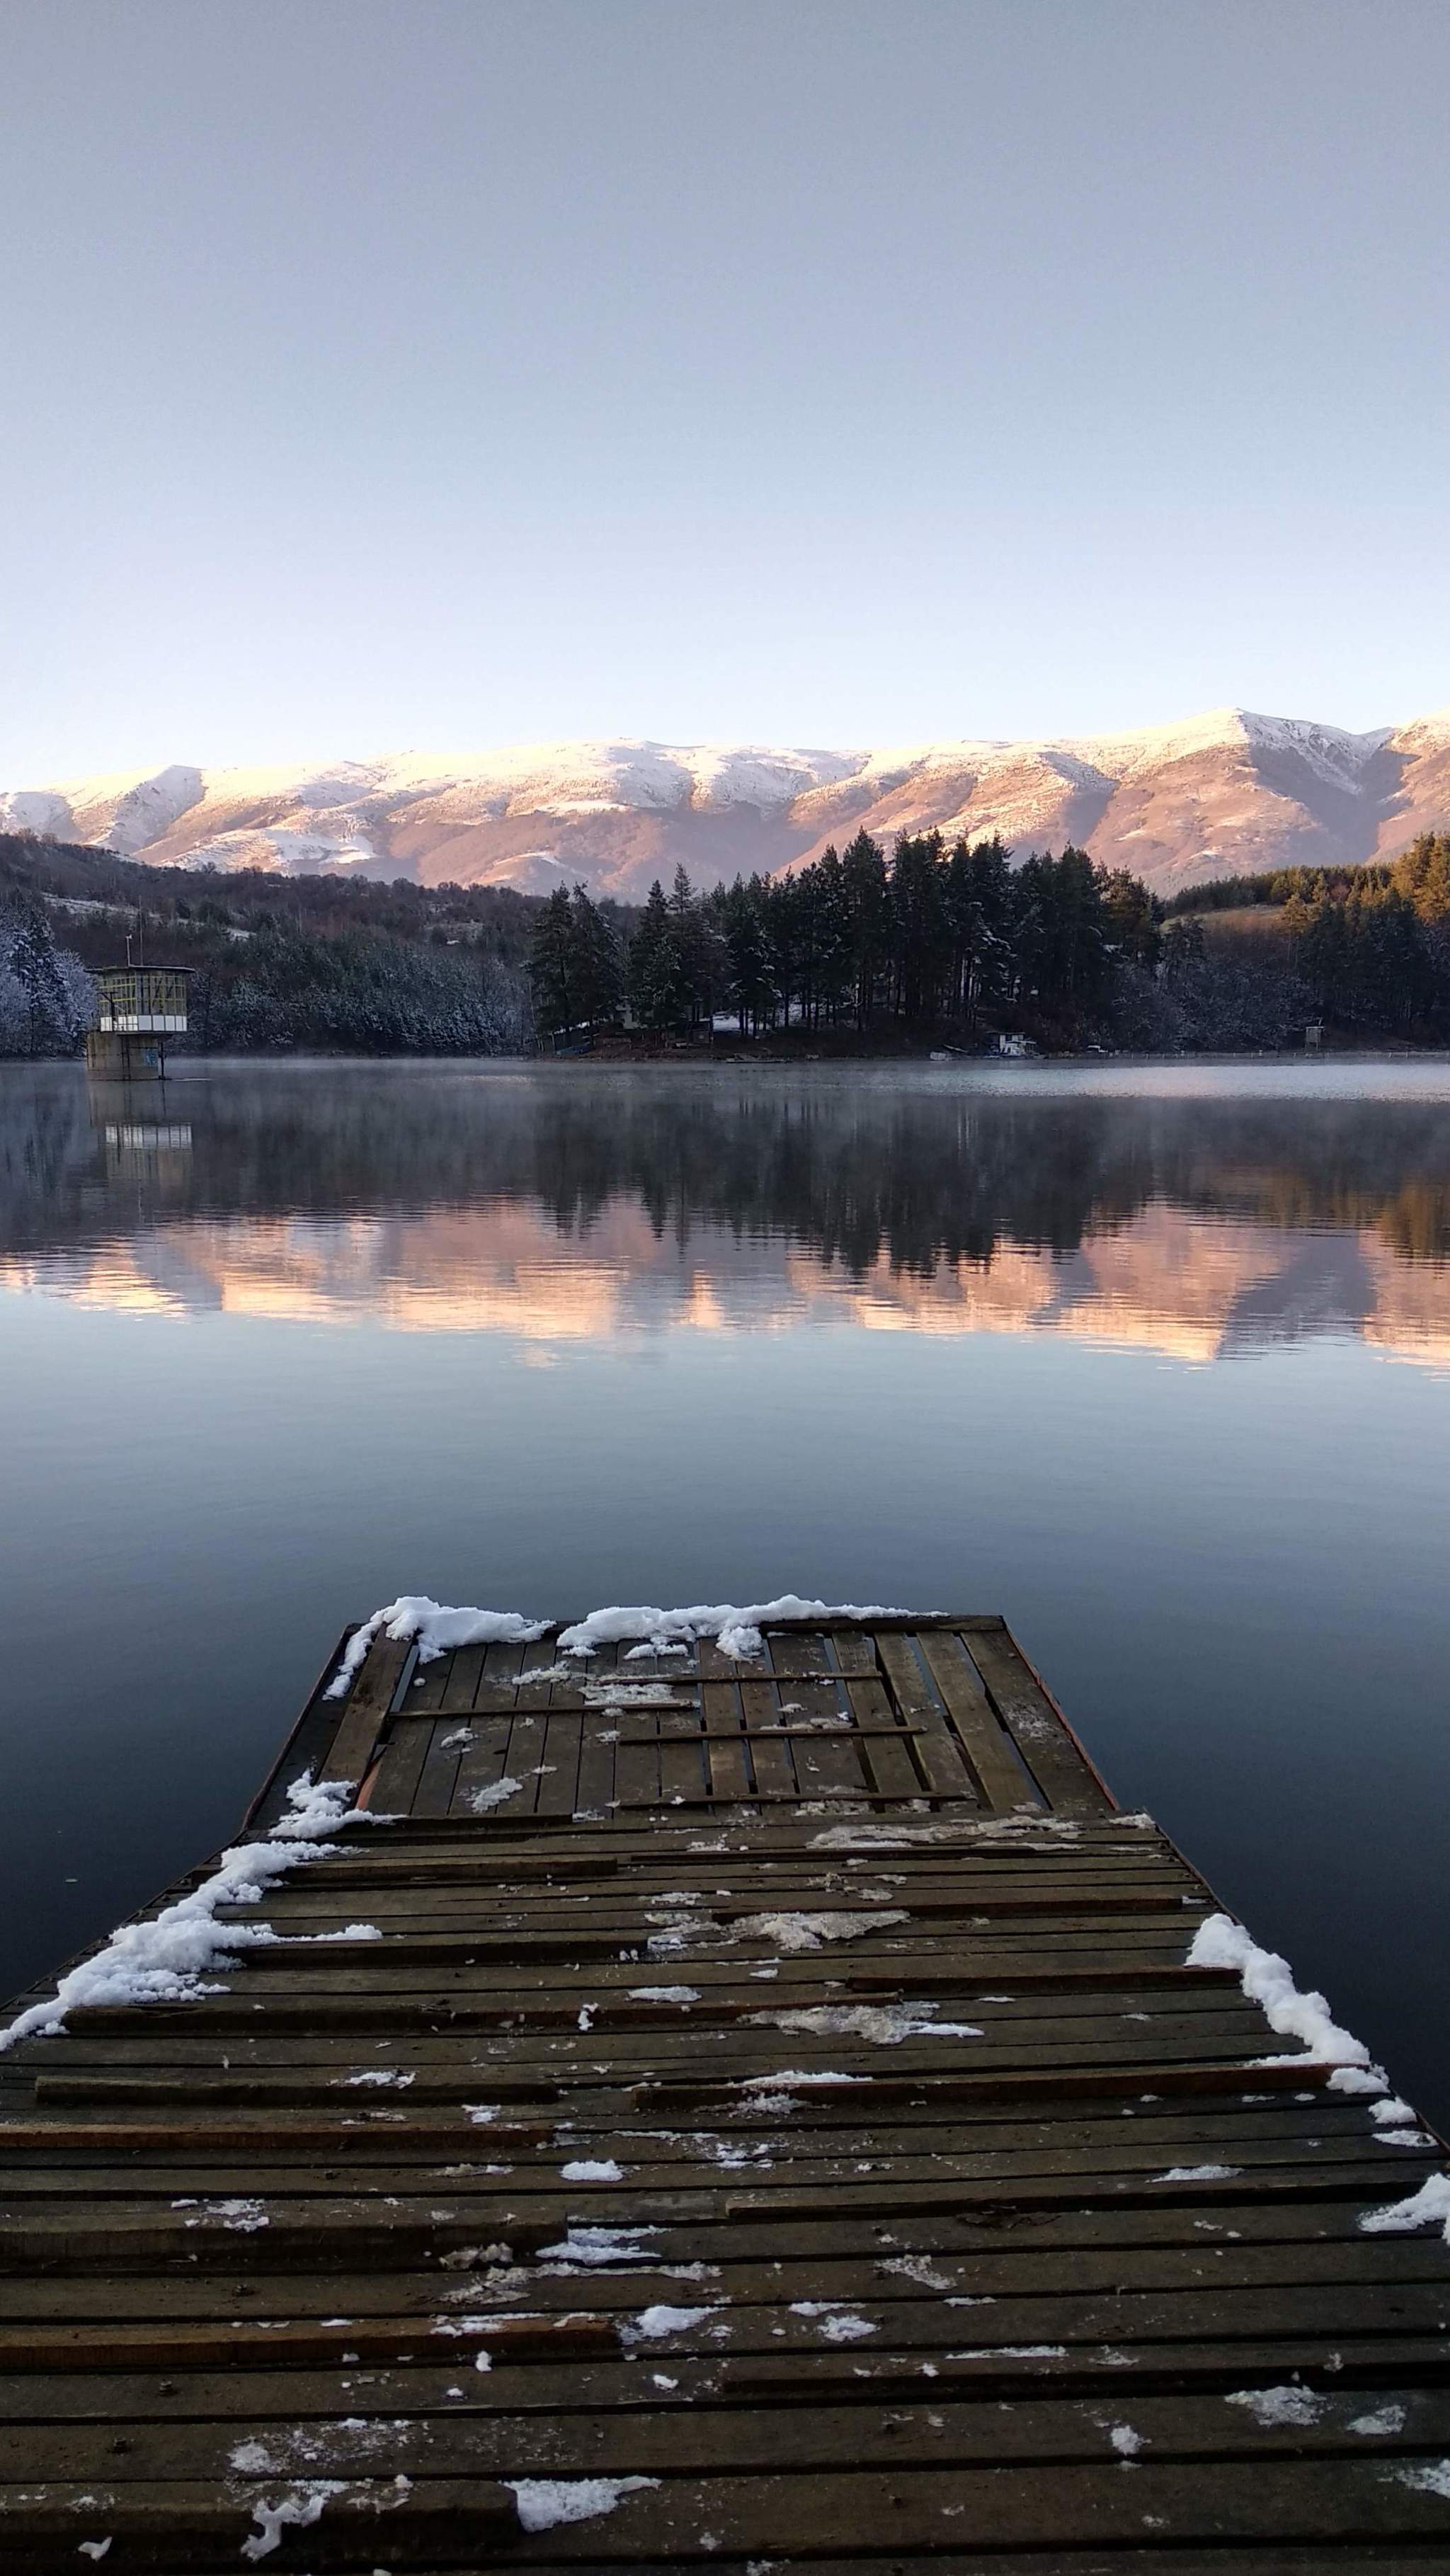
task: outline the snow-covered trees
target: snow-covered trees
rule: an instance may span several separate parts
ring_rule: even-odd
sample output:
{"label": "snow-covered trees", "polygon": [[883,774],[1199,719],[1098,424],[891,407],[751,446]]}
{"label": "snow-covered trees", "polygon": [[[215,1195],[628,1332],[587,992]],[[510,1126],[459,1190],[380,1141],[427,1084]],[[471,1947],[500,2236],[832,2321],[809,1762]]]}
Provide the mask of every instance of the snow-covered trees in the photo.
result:
{"label": "snow-covered trees", "polygon": [[44,909],[36,904],[24,904],[0,915],[0,1055],[38,1056],[74,1053],[93,1014],[95,988],[79,959],[55,943]]}
{"label": "snow-covered trees", "polygon": [[231,983],[207,996],[206,1043],[218,1052],[284,1048],[383,1053],[492,1054],[528,1052],[534,1032],[526,985],[517,971],[468,947],[454,949],[373,932],[352,932],[328,940],[275,921],[256,930],[246,948],[244,969]]}

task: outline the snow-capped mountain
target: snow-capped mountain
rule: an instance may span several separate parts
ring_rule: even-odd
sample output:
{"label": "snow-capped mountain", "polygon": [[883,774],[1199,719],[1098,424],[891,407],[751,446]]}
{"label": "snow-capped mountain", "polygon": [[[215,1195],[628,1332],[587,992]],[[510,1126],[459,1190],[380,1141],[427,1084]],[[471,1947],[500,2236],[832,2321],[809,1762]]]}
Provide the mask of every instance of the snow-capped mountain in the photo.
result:
{"label": "snow-capped mountain", "polygon": [[1364,734],[1229,708],[1170,725],[1105,737],[1031,742],[970,741],[854,751],[722,745],[679,747],[643,741],[530,745],[456,759],[409,754],[317,768],[205,769],[179,764],[156,772],[81,779],[0,794],[0,825],[97,843],[147,862],[304,872],[341,868],[376,877],[503,884],[538,892],[575,878],[630,900],[682,861],[697,883],[795,866],[863,827],[888,842],[900,831],[938,827],[950,838],[1000,833],[1018,855],[1074,841],[1165,891],[1194,880],[1291,864],[1357,861],[1395,852],[1420,830],[1450,826],[1450,712]]}

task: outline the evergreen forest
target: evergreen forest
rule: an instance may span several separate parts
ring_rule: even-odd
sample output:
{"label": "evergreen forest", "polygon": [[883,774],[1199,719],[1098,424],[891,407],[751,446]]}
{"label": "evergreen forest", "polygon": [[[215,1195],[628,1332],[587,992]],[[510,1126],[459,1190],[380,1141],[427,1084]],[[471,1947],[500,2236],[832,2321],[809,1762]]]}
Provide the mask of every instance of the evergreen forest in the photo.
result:
{"label": "evergreen forest", "polygon": [[696,894],[680,869],[668,894],[658,881],[632,926],[581,888],[557,890],[541,908],[528,964],[537,1026],[546,1044],[590,1043],[626,1022],[655,1042],[689,1042],[727,1022],[737,1042],[786,1039],[849,1050],[934,1036],[972,1052],[993,1041],[1043,1048],[1256,1049],[1301,1044],[1310,1025],[1327,1023],[1351,1036],[1392,1036],[1431,1044],[1450,1035],[1450,836],[1423,836],[1394,865],[1321,876],[1310,870],[1278,871],[1277,940],[1208,936],[1202,915],[1226,912],[1212,887],[1164,906],[1128,871],[1104,869],[1079,849],[1032,855],[1016,867],[999,839],[946,846],[940,833],[901,837],[890,855],[866,833],[790,874]]}

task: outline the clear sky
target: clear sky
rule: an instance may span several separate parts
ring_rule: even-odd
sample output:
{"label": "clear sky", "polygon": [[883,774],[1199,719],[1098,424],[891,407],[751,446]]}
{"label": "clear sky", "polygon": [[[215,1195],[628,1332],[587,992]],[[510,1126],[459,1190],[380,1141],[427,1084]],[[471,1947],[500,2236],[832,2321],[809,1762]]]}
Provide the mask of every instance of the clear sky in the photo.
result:
{"label": "clear sky", "polygon": [[1447,513],[1450,11],[1445,0],[0,0],[0,786],[175,760],[285,760],[588,734],[840,744],[1119,728],[1229,701],[1368,728],[1450,700]]}

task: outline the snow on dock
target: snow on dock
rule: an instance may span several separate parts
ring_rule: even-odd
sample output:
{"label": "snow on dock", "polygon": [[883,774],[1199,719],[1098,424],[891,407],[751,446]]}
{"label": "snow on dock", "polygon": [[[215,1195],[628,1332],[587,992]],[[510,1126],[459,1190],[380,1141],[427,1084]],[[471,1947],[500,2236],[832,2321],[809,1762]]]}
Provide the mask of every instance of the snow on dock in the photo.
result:
{"label": "snow on dock", "polygon": [[991,2569],[998,2576],[1367,2576],[1371,2566],[1450,2566],[1450,2183],[1445,2154],[1326,2006],[1231,1920],[1149,1818],[1122,1814],[999,1619],[845,1612],[798,1602],[556,1623],[393,1603],[310,1700],[237,1845],[11,2012],[0,2056],[0,2560],[6,2568],[468,2570],[499,2560],[578,2570]]}

